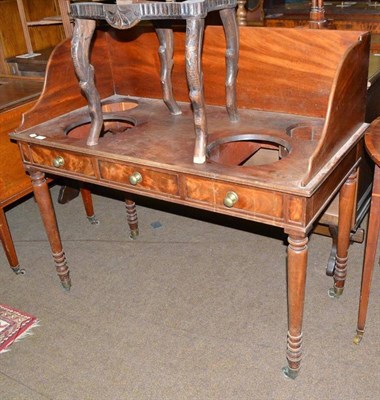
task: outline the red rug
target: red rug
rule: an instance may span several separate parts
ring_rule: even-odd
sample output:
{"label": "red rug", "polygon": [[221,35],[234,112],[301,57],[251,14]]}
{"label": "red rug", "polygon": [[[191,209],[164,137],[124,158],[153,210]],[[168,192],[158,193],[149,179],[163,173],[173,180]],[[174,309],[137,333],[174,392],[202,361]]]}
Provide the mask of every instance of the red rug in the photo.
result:
{"label": "red rug", "polygon": [[8,348],[13,342],[18,340],[29,334],[30,334],[30,329],[34,327],[38,324],[37,318],[31,315],[8,306],[0,305],[0,353],[9,350]]}

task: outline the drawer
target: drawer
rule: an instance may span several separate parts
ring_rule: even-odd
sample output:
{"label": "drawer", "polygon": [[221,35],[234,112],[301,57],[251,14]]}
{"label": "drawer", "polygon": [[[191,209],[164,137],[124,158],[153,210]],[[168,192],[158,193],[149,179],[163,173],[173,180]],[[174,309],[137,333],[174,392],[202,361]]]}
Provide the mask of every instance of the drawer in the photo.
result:
{"label": "drawer", "polygon": [[136,165],[116,163],[109,161],[99,161],[99,168],[101,179],[112,182],[124,184],[127,187],[146,190],[175,196],[179,196],[179,192],[178,175],[174,173],[169,173],[165,171],[156,170]]}
{"label": "drawer", "polygon": [[70,152],[65,150],[53,149],[37,146],[31,146],[30,151],[33,163],[67,171],[73,172],[89,176],[95,176],[95,171],[91,158],[77,153]]}
{"label": "drawer", "polygon": [[187,176],[186,179],[186,197],[188,200],[200,203],[206,203],[213,207],[228,210],[228,209],[242,211],[242,213],[268,218],[279,221],[284,219],[284,200],[282,194],[272,192],[268,190],[249,187],[231,183],[226,183],[218,181],[212,181],[196,177]]}

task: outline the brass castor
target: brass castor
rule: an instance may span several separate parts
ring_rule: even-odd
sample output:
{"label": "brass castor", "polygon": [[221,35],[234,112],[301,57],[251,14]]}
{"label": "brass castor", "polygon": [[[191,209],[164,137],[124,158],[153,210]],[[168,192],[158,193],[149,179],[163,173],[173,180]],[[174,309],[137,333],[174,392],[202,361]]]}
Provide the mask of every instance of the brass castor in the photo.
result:
{"label": "brass castor", "polygon": [[95,215],[91,216],[88,216],[87,218],[90,223],[94,225],[98,225],[99,224],[99,220],[97,219]]}
{"label": "brass castor", "polygon": [[363,338],[364,332],[364,331],[357,330],[357,332],[353,340],[353,343],[357,345],[360,343]]}
{"label": "brass castor", "polygon": [[26,273],[25,269],[21,268],[20,267],[19,265],[15,267],[12,267],[13,272],[17,275],[24,275]]}
{"label": "brass castor", "polygon": [[331,298],[338,298],[343,294],[344,288],[338,288],[334,286],[334,287],[329,289],[328,292],[328,296]]}
{"label": "brass castor", "polygon": [[292,369],[288,366],[286,366],[282,368],[282,371],[285,377],[293,380],[298,376],[299,370],[300,369]]}
{"label": "brass castor", "polygon": [[136,230],[131,230],[130,233],[129,238],[132,240],[136,240],[138,238],[139,234],[139,229],[134,229]]}

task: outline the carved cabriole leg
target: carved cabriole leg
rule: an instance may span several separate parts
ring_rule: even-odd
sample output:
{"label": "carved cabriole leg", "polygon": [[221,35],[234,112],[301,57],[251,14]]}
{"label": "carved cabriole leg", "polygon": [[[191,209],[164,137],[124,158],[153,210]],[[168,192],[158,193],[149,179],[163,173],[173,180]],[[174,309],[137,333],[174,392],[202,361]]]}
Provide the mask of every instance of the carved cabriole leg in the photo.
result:
{"label": "carved cabriole leg", "polygon": [[189,89],[189,94],[193,109],[196,139],[195,140],[195,146],[193,162],[197,164],[201,164],[205,162],[206,158],[207,132],[207,124],[203,88],[203,76],[201,68],[201,47],[203,38],[204,26],[204,19],[198,18],[191,18],[186,20],[186,70]]}
{"label": "carved cabriole leg", "polygon": [[32,182],[35,198],[39,207],[41,216],[47,235],[50,244],[57,273],[61,281],[61,283],[64,289],[69,290],[71,286],[71,282],[69,274],[69,269],[67,265],[66,258],[62,246],[54,210],[48,186],[45,179],[45,175],[41,172],[37,171],[30,171],[30,174]]}
{"label": "carved cabriole leg", "polygon": [[175,100],[173,94],[171,75],[173,67],[173,47],[174,39],[173,30],[169,29],[156,27],[156,31],[159,41],[160,45],[159,50],[159,54],[161,65],[161,73],[160,77],[163,94],[163,99],[169,110],[173,115],[180,115],[182,112]]}
{"label": "carved cabriole leg", "polygon": [[370,212],[368,226],[366,241],[365,252],[363,267],[359,308],[357,329],[357,333],[354,339],[354,343],[356,344],[360,343],[364,333],[365,326],[368,307],[369,297],[373,271],[374,267],[378,240],[379,236],[380,220],[380,170],[378,166],[375,166],[375,174],[372,195]]}
{"label": "carved cabriole leg", "polygon": [[86,188],[82,187],[80,190],[81,195],[85,210],[87,217],[87,218],[91,224],[99,224],[99,222],[96,217],[94,211],[92,199],[92,195],[90,190]]}
{"label": "carved cabriole leg", "polygon": [[97,144],[103,125],[103,119],[100,98],[94,82],[94,69],[89,60],[91,40],[96,26],[96,21],[94,20],[76,19],[72,40],[72,46],[71,50],[74,67],[78,78],[80,86],[84,93],[87,99],[91,121],[91,127],[87,141],[87,145],[92,146]]}
{"label": "carved cabriole leg", "polygon": [[220,14],[223,24],[225,32],[227,48],[226,51],[226,101],[228,114],[231,121],[235,122],[239,120],[237,108],[236,89],[236,81],[238,70],[239,40],[239,33],[234,9],[228,9],[220,10]]}
{"label": "carved cabriole leg", "polygon": [[132,198],[127,198],[125,199],[125,203],[127,214],[127,220],[130,230],[130,239],[134,240],[138,237],[139,233],[138,224],[138,220],[136,208],[136,205]]}
{"label": "carved cabriole leg", "polygon": [[290,233],[288,239],[287,277],[288,297],[288,324],[287,347],[287,357],[288,365],[282,369],[284,374],[291,379],[295,379],[299,372],[302,355],[302,326],[304,303],[307,264],[308,246],[308,237],[300,233]]}
{"label": "carved cabriole leg", "polygon": [[17,274],[24,274],[25,270],[20,268],[16,252],[14,245],[9,227],[7,221],[3,208],[0,208],[0,238],[8,261],[12,270]]}
{"label": "carved cabriole leg", "polygon": [[338,230],[337,247],[336,262],[334,274],[334,287],[329,290],[329,297],[339,297],[343,292],[347,272],[348,252],[350,241],[350,235],[355,201],[357,182],[357,169],[355,169],[348,178],[342,187],[339,196],[339,211]]}

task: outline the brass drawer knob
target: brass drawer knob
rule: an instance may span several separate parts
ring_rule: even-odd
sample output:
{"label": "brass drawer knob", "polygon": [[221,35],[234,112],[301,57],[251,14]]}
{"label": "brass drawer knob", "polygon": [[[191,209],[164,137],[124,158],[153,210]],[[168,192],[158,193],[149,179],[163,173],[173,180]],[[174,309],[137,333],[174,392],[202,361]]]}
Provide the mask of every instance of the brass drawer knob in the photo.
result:
{"label": "brass drawer knob", "polygon": [[132,185],[137,185],[137,184],[142,182],[142,175],[138,172],[134,172],[131,176],[130,174],[129,180]]}
{"label": "brass drawer knob", "polygon": [[64,166],[65,162],[64,163],[64,158],[61,156],[57,156],[57,157],[53,159],[52,163],[54,167],[59,168],[63,166]]}
{"label": "brass drawer knob", "polygon": [[225,197],[224,200],[224,205],[229,208],[233,207],[234,205],[238,200],[238,196],[235,192],[231,191],[227,192]]}

